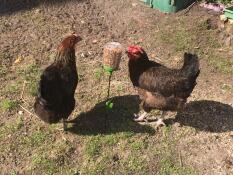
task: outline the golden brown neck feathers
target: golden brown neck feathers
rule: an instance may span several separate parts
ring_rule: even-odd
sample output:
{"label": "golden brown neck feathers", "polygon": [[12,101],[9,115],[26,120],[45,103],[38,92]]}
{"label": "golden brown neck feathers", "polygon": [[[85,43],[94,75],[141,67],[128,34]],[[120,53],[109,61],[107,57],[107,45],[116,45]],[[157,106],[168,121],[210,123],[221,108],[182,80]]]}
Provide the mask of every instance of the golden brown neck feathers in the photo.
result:
{"label": "golden brown neck feathers", "polygon": [[75,44],[81,40],[81,38],[75,34],[73,34],[69,36],[64,39],[58,47],[57,54],[55,60],[55,62],[59,63],[59,62],[63,64],[66,64],[75,62]]}
{"label": "golden brown neck feathers", "polygon": [[73,50],[76,43],[82,39],[75,34],[73,34],[69,36],[64,39],[59,46],[58,49],[59,52],[63,52],[67,50]]}

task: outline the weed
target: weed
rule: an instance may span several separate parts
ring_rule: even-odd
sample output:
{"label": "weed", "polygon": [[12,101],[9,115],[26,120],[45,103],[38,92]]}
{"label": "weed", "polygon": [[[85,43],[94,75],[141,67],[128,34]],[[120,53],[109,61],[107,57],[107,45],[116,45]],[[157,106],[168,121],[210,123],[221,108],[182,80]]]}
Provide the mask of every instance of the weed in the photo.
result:
{"label": "weed", "polygon": [[102,155],[104,156],[98,157],[98,159],[94,161],[92,160],[88,160],[88,164],[86,161],[85,163],[81,169],[82,174],[88,174],[92,175],[99,174],[105,174],[104,172],[106,168],[107,168],[110,163],[110,157],[106,155]]}
{"label": "weed", "polygon": [[104,72],[102,71],[104,71],[103,68],[99,68],[95,70],[94,75],[95,79],[99,81],[103,75]]}
{"label": "weed", "polygon": [[39,146],[44,143],[48,135],[44,132],[42,131],[38,131],[31,134],[32,135],[22,138],[22,143],[28,146],[33,147]]}
{"label": "weed", "polygon": [[227,59],[228,58],[223,58],[216,56],[214,56],[209,59],[209,63],[214,67],[221,72],[226,74],[230,74],[233,75],[233,60],[229,58]]}
{"label": "weed", "polygon": [[56,172],[57,168],[55,163],[51,160],[44,154],[37,154],[33,156],[31,166],[30,168],[33,170],[38,169],[36,170],[41,170],[41,172],[46,172],[46,174],[52,174]]}
{"label": "weed", "polygon": [[134,155],[130,155],[125,161],[124,165],[130,173],[131,172],[141,172],[138,174],[147,174],[148,170],[148,165],[145,159],[145,158],[140,157],[140,159],[138,156]]}
{"label": "weed", "polygon": [[88,157],[92,157],[100,154],[101,145],[101,141],[100,136],[94,136],[90,138],[85,145],[86,145],[85,150],[85,155],[86,153]]}
{"label": "weed", "polygon": [[21,81],[15,81],[17,82],[13,82],[12,84],[7,84],[5,87],[3,91],[4,91],[4,93],[8,94],[8,93],[12,94],[16,94],[20,92],[21,88],[21,83],[22,85]]}
{"label": "weed", "polygon": [[24,124],[22,119],[23,118],[19,117],[14,121],[12,121],[0,127],[0,139],[5,137],[7,135],[12,134],[16,132],[22,128]]}
{"label": "weed", "polygon": [[0,66],[0,77],[4,77],[2,76],[6,75],[7,71],[7,67],[3,65],[4,66]]}
{"label": "weed", "polygon": [[25,81],[26,81],[26,92],[28,92],[31,96],[35,96],[37,93],[37,89],[39,77],[41,72],[38,66],[39,65],[34,64],[30,64],[32,65],[28,65],[24,70],[19,70],[19,72],[18,73],[23,76]]}
{"label": "weed", "polygon": [[196,174],[194,170],[192,168],[188,167],[181,167],[183,166],[176,164],[178,163],[175,163],[174,159],[174,155],[170,154],[167,155],[163,154],[164,157],[161,157],[161,159],[159,163],[160,168],[159,170],[159,174],[162,175],[175,174],[184,175],[188,175],[186,174],[192,175]]}
{"label": "weed", "polygon": [[2,111],[8,111],[16,109],[18,106],[19,102],[15,100],[3,99],[0,103],[0,107]]}

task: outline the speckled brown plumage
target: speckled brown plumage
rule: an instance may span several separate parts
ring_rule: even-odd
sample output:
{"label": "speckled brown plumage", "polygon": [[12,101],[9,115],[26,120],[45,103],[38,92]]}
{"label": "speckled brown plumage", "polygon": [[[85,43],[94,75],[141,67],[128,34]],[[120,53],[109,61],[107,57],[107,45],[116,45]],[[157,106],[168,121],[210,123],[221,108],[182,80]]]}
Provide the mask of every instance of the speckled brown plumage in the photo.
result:
{"label": "speckled brown plumage", "polygon": [[199,62],[197,56],[192,54],[186,53],[184,55],[184,66],[180,69],[171,69],[152,61],[150,61],[145,51],[137,46],[132,46],[128,48],[129,64],[128,62],[129,69],[129,73],[133,86],[137,87],[140,98],[142,101],[141,107],[148,113],[151,109],[159,109],[165,111],[169,110],[172,111],[181,110],[192,92],[196,84],[196,79],[198,76],[200,71],[199,68]]}

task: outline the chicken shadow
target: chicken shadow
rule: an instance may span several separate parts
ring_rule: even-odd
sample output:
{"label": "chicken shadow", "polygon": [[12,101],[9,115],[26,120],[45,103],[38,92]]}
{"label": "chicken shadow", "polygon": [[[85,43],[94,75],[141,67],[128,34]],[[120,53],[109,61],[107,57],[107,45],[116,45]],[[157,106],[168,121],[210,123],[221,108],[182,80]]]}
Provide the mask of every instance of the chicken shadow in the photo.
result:
{"label": "chicken shadow", "polygon": [[187,105],[184,112],[180,113],[177,114],[173,122],[179,122],[181,125],[190,126],[202,131],[218,133],[230,131],[233,131],[233,109],[230,105],[214,101],[202,100],[200,101],[193,101],[187,104]]}
{"label": "chicken shadow", "polygon": [[139,101],[138,96],[134,95],[123,96],[113,97],[112,100],[114,104],[113,109],[110,110],[106,109],[105,102],[101,102],[97,104],[89,111],[85,113],[81,113],[76,119],[72,120],[73,126],[68,128],[68,131],[80,135],[87,135],[106,134],[122,132],[145,133],[154,134],[155,130],[151,127],[146,125],[141,125],[133,121],[134,113],[139,113]]}
{"label": "chicken shadow", "polygon": [[43,4],[48,5],[61,4],[72,1],[80,2],[84,2],[86,0],[0,0],[0,15],[6,14],[10,14],[18,11],[25,10],[29,10]]}

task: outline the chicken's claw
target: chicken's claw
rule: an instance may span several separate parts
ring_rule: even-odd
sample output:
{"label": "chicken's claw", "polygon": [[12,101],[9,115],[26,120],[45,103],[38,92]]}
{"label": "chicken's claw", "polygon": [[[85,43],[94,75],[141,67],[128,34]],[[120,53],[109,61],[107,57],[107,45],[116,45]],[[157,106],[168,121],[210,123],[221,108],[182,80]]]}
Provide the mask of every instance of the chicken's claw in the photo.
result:
{"label": "chicken's claw", "polygon": [[163,126],[167,126],[166,125],[163,120],[164,119],[158,119],[155,123],[154,121],[154,125],[156,129]]}
{"label": "chicken's claw", "polygon": [[147,116],[146,118],[147,114],[145,111],[144,113],[140,115],[138,114],[134,114],[134,118],[135,116],[134,121],[137,122],[147,122]]}

